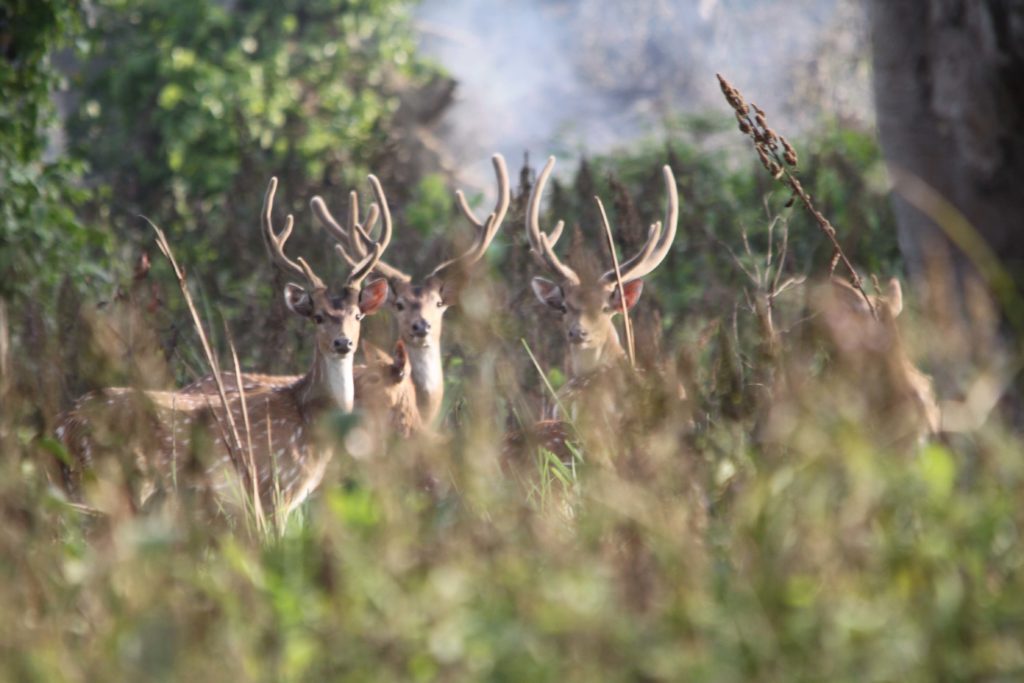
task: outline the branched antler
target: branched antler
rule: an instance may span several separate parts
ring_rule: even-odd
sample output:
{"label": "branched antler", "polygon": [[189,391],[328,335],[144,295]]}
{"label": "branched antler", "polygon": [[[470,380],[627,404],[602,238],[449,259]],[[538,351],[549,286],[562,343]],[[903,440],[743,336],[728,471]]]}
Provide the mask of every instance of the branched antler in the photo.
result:
{"label": "branched antler", "polygon": [[[350,191],[347,221],[347,229],[341,227],[320,196],[314,196],[310,203],[315,215],[337,242],[335,249],[341,258],[350,266],[358,271],[361,261],[367,259],[373,250],[372,245],[379,245],[381,254],[386,251],[391,241],[393,230],[392,218],[386,197],[379,179],[371,173],[368,178],[376,200],[370,207],[364,220],[360,222],[358,192]],[[407,282],[412,279],[408,274],[378,258],[374,263],[372,270],[389,279]],[[379,217],[382,223],[381,234],[377,240],[372,239],[370,235]]]}
{"label": "branched antler", "polygon": [[265,196],[261,214],[261,225],[265,243],[274,262],[285,271],[304,277],[312,290],[327,288],[325,284],[314,272],[305,260],[300,256],[295,262],[285,254],[284,247],[294,228],[294,218],[290,213],[287,217],[284,229],[279,233],[275,232],[272,219],[273,205],[278,183],[277,177],[271,177]]}
{"label": "branched antler", "polygon": [[509,179],[505,161],[501,154],[491,156],[497,182],[497,199],[494,209],[484,221],[480,221],[469,206],[463,192],[458,189],[455,194],[458,206],[466,218],[477,230],[476,238],[468,250],[462,254],[446,261],[437,266],[428,277],[440,277],[445,270],[457,265],[463,268],[468,268],[480,260],[493,240],[507,213],[511,199]]}

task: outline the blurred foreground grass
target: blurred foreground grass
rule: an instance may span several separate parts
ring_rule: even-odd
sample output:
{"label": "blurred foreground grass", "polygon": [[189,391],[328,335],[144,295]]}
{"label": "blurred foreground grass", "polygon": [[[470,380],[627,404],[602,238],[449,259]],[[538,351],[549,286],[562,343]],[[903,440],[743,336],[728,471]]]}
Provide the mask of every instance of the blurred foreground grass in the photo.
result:
{"label": "blurred foreground grass", "polygon": [[[398,444],[384,456],[361,460],[335,458],[325,484],[277,538],[258,539],[227,518],[208,519],[184,492],[140,515],[119,512],[117,485],[99,477],[95,494],[112,502],[107,517],[94,517],[67,506],[45,483],[40,466],[55,447],[12,417],[32,410],[5,384],[0,499],[0,674],[6,680],[572,680],[859,681],[1018,680],[1024,673],[1024,654],[1019,637],[1024,606],[1021,535],[1022,441],[995,422],[982,430],[906,454],[881,446],[857,407],[854,384],[802,385],[808,400],[818,391],[849,392],[851,410],[835,410],[841,399],[791,414],[790,440],[780,447],[759,445],[753,420],[705,412],[713,404],[698,395],[692,423],[673,407],[640,416],[647,430],[586,451],[576,474],[555,476],[542,458],[503,472],[499,465],[501,401],[486,394],[488,362],[461,374],[466,404],[446,442]],[[340,441],[352,422],[338,422]]]}

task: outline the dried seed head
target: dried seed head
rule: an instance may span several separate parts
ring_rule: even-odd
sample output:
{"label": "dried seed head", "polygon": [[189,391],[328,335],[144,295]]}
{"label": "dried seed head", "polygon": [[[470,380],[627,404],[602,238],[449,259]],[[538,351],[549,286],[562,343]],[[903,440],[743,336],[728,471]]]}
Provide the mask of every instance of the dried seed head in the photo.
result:
{"label": "dried seed head", "polygon": [[720,84],[720,87],[728,103],[739,113],[745,115],[749,113],[749,109],[742,97],[739,91],[735,88],[719,74],[716,74]]}
{"label": "dried seed head", "polygon": [[841,252],[837,249],[834,252],[830,262],[829,275],[832,276],[840,260],[841,256]]}
{"label": "dried seed head", "polygon": [[798,157],[796,151],[784,136],[779,136],[779,139],[785,151],[784,157],[787,164],[792,166],[796,166],[798,162]]}
{"label": "dried seed head", "polygon": [[755,117],[755,121],[758,126],[763,129],[767,128],[766,120],[764,115],[762,112],[758,112]]}

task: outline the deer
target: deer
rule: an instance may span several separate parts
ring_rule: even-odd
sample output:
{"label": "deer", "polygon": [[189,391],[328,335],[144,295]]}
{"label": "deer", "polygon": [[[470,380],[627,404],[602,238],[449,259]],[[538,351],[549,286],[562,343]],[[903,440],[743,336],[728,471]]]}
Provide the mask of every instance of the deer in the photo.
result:
{"label": "deer", "polygon": [[[60,420],[56,432],[71,457],[63,469],[64,487],[75,497],[80,497],[83,474],[94,466],[105,436],[116,436],[125,429],[144,429],[133,459],[143,482],[133,506],[140,507],[157,491],[175,484],[179,472],[195,475],[197,487],[219,493],[239,480],[257,509],[288,513],[301,504],[320,483],[334,450],[321,446],[316,436],[318,420],[329,411],[351,412],[354,402],[353,358],[359,343],[361,320],[381,308],[387,297],[387,283],[382,278],[362,286],[383,254],[384,244],[372,241],[365,256],[352,267],[340,291],[333,293],[302,257],[292,260],[284,251],[294,226],[293,216],[288,214],[283,230],[276,232],[272,217],[277,178],[270,178],[261,213],[261,230],[274,264],[283,271],[302,279],[304,284],[286,283],[283,293],[287,310],[316,327],[312,365],[305,374],[285,383],[244,389],[228,392],[221,387],[218,399],[207,393],[109,388],[82,397]],[[204,457],[202,443],[209,443],[214,460]],[[371,177],[375,190],[380,185]]]}
{"label": "deer", "polygon": [[[444,396],[444,381],[441,342],[444,313],[455,303],[460,277],[470,271],[483,257],[502,224],[510,204],[510,186],[505,160],[499,153],[491,157],[497,184],[497,199],[492,211],[483,221],[472,211],[461,189],[455,192],[456,202],[461,212],[475,230],[475,237],[469,248],[461,254],[439,264],[423,279],[417,281],[408,273],[381,259],[375,263],[374,270],[388,281],[390,289],[389,305],[397,322],[399,338],[408,356],[420,419],[424,425],[432,425],[438,419]],[[367,257],[375,214],[372,210],[364,222],[359,222],[358,195],[350,192],[347,227],[342,227],[320,196],[312,197],[311,206],[320,223],[338,242],[338,251],[350,266]],[[380,211],[386,229],[391,220],[385,206]],[[386,249],[391,234],[387,232],[378,239]]]}
{"label": "deer", "polygon": [[844,392],[851,401],[856,393],[863,399],[866,411],[879,420],[877,434],[896,444],[909,445],[921,443],[942,431],[942,411],[936,397],[931,378],[920,370],[911,359],[903,342],[897,321],[903,309],[903,294],[900,280],[891,278],[878,293],[866,296],[845,280],[831,278],[828,282],[818,287],[812,296],[811,305],[833,356],[835,381],[848,381],[856,391]]}
{"label": "deer", "polygon": [[588,386],[599,376],[623,364],[626,355],[614,323],[614,318],[621,313],[625,315],[637,304],[643,289],[643,278],[656,269],[666,257],[676,234],[679,214],[678,193],[674,174],[667,164],[662,170],[667,198],[664,219],[650,226],[645,244],[634,256],[596,278],[584,277],[558,257],[554,249],[564,229],[564,221],[558,221],[550,233],[543,232],[540,223],[540,207],[545,187],[555,165],[555,157],[551,156],[539,174],[528,201],[525,225],[531,252],[538,264],[555,276],[555,281],[538,275],[531,280],[532,291],[541,304],[559,313],[562,333],[568,349],[569,380],[560,394],[558,404]]}

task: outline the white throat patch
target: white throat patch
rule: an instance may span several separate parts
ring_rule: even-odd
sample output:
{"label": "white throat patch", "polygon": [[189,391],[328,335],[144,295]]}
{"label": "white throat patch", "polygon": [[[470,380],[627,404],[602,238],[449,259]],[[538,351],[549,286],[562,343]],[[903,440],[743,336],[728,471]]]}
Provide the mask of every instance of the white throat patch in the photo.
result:
{"label": "white throat patch", "polygon": [[345,412],[352,412],[354,404],[354,382],[353,371],[354,353],[350,353],[341,358],[324,359],[324,370],[326,374],[327,385],[331,395],[339,409]]}

